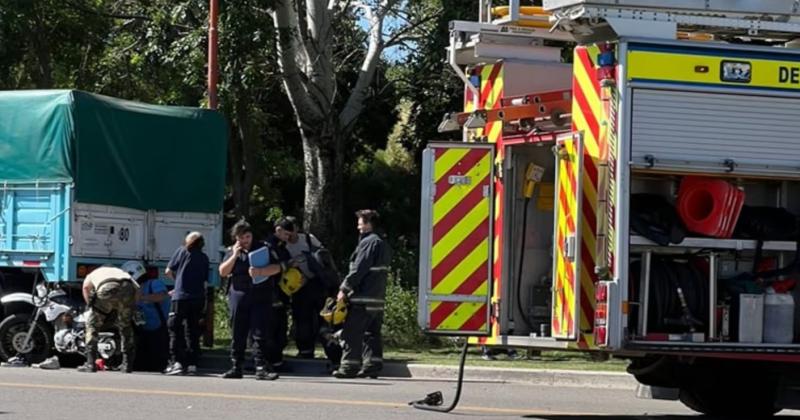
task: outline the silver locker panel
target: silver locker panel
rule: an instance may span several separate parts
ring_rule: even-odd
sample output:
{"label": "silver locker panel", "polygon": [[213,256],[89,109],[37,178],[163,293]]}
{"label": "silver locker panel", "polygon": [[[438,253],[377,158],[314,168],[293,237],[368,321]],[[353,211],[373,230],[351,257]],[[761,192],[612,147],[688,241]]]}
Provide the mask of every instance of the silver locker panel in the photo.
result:
{"label": "silver locker panel", "polygon": [[652,166],[656,169],[699,170],[710,172],[725,172],[730,170],[731,162],[735,173],[800,176],[800,99],[760,96],[749,94],[729,94],[647,89],[634,89],[632,99],[631,157],[635,166]]}

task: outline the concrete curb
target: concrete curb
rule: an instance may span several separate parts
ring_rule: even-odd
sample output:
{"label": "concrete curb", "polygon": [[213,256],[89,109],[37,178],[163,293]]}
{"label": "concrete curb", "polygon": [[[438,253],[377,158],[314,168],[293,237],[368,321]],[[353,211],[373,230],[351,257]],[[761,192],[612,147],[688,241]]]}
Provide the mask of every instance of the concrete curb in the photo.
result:
{"label": "concrete curb", "polygon": [[[537,369],[472,367],[466,366],[464,380],[494,381],[512,383],[518,383],[542,386],[567,387],[576,387],[598,389],[616,389],[635,390],[637,383],[631,375],[625,373],[592,371],[551,370]],[[405,366],[412,378],[444,379],[455,380],[458,374],[458,366],[445,366],[410,364]]]}
{"label": "concrete curb", "polygon": [[[630,374],[615,372],[558,370],[507,368],[475,367],[466,366],[464,380],[470,382],[499,382],[561,387],[576,387],[598,389],[610,389],[635,390],[637,383]],[[436,380],[441,381],[456,381],[458,373],[458,366],[444,365],[411,364],[391,362],[385,365],[381,377]],[[305,360],[287,358],[285,362],[286,375],[319,376],[326,374],[326,361],[321,359]],[[227,357],[217,354],[209,354],[201,357],[200,366],[204,371],[221,372],[230,368],[230,362]]]}

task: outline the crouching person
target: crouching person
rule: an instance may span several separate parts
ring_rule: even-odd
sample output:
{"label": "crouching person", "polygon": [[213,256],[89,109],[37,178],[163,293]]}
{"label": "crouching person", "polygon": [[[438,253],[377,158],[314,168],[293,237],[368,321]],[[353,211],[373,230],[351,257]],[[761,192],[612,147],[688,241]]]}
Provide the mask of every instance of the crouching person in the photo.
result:
{"label": "crouching person", "polygon": [[121,337],[121,348],[123,356],[120,371],[127,373],[132,372],[135,351],[133,321],[133,315],[139,287],[135,280],[144,275],[146,271],[142,264],[136,261],[129,261],[122,265],[122,269],[108,266],[100,267],[89,273],[83,283],[82,291],[84,300],[89,308],[85,331],[86,345],[86,363],[78,368],[78,372],[96,372],[95,360],[99,357],[97,347],[99,330],[108,323],[113,321],[113,325],[118,329]]}

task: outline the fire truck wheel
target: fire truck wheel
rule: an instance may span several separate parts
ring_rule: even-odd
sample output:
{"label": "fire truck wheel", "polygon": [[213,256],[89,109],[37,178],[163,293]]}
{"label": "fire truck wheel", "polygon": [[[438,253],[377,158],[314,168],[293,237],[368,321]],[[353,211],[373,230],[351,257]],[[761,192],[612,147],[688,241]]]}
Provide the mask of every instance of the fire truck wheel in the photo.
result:
{"label": "fire truck wheel", "polygon": [[[714,376],[696,379],[696,382],[681,387],[679,397],[681,402],[690,409],[706,415],[724,418],[745,418],[752,419],[769,417],[780,411],[775,405],[774,398],[774,388],[754,378],[748,378],[753,382],[731,380],[727,374],[721,376],[728,376],[726,381]],[[754,387],[754,383],[759,385]]]}
{"label": "fire truck wheel", "polygon": [[674,388],[678,387],[680,374],[680,366],[675,363],[673,359],[667,356],[649,356],[644,358],[632,359],[627,369],[628,373],[634,376],[639,383],[650,386]]}

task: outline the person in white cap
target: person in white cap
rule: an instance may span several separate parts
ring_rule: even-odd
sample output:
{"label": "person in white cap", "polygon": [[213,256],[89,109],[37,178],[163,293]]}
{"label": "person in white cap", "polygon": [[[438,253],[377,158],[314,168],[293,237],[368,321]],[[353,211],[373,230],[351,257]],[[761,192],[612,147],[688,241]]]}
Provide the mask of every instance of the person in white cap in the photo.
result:
{"label": "person in white cap", "polygon": [[169,316],[167,322],[170,335],[170,364],[164,373],[171,375],[193,374],[197,373],[197,364],[200,348],[200,320],[205,307],[206,298],[205,294],[209,276],[210,265],[208,256],[202,251],[204,244],[204,238],[200,232],[191,232],[186,236],[184,244],[176,250],[170,261],[166,270],[166,275],[175,281]]}

